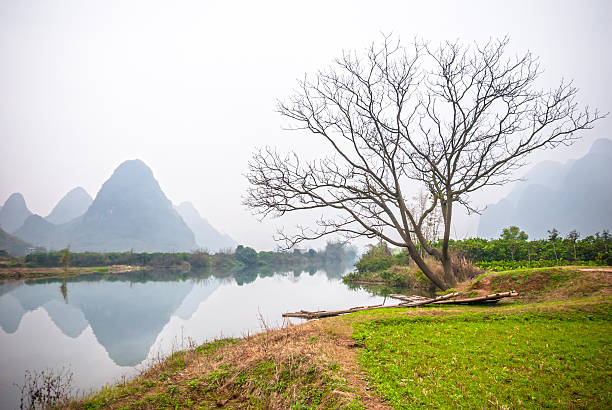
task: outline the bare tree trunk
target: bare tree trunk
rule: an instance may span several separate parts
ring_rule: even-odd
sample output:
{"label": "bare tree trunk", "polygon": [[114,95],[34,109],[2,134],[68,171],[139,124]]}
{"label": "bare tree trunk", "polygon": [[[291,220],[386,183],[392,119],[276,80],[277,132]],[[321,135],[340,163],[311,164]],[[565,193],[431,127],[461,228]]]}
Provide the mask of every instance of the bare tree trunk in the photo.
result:
{"label": "bare tree trunk", "polygon": [[424,260],[419,254],[418,250],[414,244],[408,242],[407,249],[411,257],[427,278],[431,280],[436,286],[442,290],[446,290],[448,288],[431,270],[427,265]]}
{"label": "bare tree trunk", "polygon": [[444,201],[441,203],[444,222],[444,234],[442,246],[442,254],[440,260],[443,266],[444,272],[444,280],[447,288],[456,285],[456,280],[454,272],[453,272],[451,255],[449,249],[450,231],[451,227],[452,209],[452,201]]}

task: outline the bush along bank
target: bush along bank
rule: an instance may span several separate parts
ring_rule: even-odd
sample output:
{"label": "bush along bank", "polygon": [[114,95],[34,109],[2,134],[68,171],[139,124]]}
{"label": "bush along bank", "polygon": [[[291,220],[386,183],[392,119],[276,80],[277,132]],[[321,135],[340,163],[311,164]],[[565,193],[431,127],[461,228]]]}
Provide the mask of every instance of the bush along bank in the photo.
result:
{"label": "bush along bank", "polygon": [[[392,250],[384,243],[373,245],[360,259],[355,265],[356,270],[342,277],[345,284],[352,285],[362,284],[367,285],[383,285],[390,288],[409,288],[433,291],[435,288],[433,284],[411,260],[405,251]],[[475,277],[485,272],[463,256],[455,253],[452,257],[453,269],[458,281],[463,281]],[[444,270],[440,262],[430,257],[423,258],[435,275],[442,279]]]}

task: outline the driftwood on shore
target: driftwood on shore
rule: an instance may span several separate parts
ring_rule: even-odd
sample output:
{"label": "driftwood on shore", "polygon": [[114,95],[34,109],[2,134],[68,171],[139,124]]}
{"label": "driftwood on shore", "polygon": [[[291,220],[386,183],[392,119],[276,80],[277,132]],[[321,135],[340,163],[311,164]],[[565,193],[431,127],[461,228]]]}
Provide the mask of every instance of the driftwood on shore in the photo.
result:
{"label": "driftwood on shore", "polygon": [[303,310],[296,312],[283,313],[282,317],[291,317],[307,319],[315,319],[336,316],[366,310],[370,310],[386,308],[414,307],[432,304],[466,304],[493,303],[503,298],[518,296],[518,293],[514,291],[502,292],[474,298],[454,299],[459,293],[451,293],[434,298],[429,298],[421,296],[408,296],[397,294],[393,294],[388,297],[404,301],[402,303],[391,305],[378,305],[354,307],[349,309],[328,311],[324,310],[320,311],[307,311]]}
{"label": "driftwood on shore", "polygon": [[510,297],[518,296],[518,292],[512,291],[506,292],[497,293],[479,297],[471,298],[458,299],[438,301],[431,303],[438,304],[470,304],[489,303],[493,303],[503,298]]}
{"label": "driftwood on shore", "polygon": [[411,297],[405,297],[406,301],[402,303],[394,305],[378,305],[354,307],[349,309],[329,311],[306,311],[302,310],[298,312],[290,312],[281,314],[284,317],[292,317],[308,319],[314,319],[334,316],[366,310],[370,310],[386,308],[401,307],[413,307],[420,306],[438,301],[442,301],[458,295],[458,292],[445,295],[434,298],[425,298],[417,300],[407,300]]}

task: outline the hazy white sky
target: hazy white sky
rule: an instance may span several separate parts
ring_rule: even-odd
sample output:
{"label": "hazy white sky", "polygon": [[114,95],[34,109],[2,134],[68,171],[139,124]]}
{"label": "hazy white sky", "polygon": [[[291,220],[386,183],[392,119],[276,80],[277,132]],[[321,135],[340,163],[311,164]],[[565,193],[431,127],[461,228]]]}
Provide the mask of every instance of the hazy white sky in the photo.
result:
{"label": "hazy white sky", "polygon": [[[311,1],[307,2],[167,1],[0,0],[0,204],[13,192],[23,192],[30,210],[45,216],[65,193],[80,184],[93,196],[122,160],[139,158],[150,166],[167,196],[175,203],[190,200],[205,218],[239,242],[262,249],[275,247],[271,237],[276,228],[310,221],[305,215],[260,223],[240,204],[247,185],[243,175],[254,147],[269,145],[313,155],[321,150],[321,144],[308,135],[281,131],[282,120],[275,110],[275,100],[289,96],[297,78],[326,66],[344,50],[362,49],[385,33],[393,33],[408,42],[416,36],[434,42],[445,40],[481,41],[507,35],[511,38],[511,50],[520,53],[529,50],[542,59],[544,86],[556,84],[562,77],[575,80],[582,101],[605,112],[612,111],[611,1],[465,1],[461,2],[421,1]],[[612,138],[610,116],[572,147],[543,152],[532,158],[532,163],[545,159],[564,160],[584,155],[595,138]],[[475,221],[459,215],[454,224],[459,237],[476,233]],[[475,196],[476,203],[495,202],[508,186]]]}

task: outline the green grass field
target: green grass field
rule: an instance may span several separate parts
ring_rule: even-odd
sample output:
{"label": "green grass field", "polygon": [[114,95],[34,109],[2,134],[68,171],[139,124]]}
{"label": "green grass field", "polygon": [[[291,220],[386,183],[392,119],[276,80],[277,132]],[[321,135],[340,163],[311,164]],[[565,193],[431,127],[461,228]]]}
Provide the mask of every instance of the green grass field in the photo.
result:
{"label": "green grass field", "polygon": [[564,304],[551,303],[543,310],[542,305],[476,308],[464,308],[461,313],[440,311],[435,315],[397,315],[377,320],[356,322],[354,338],[364,348],[359,355],[359,362],[367,372],[378,393],[395,408],[545,408],[612,408],[612,308],[609,303],[577,304],[570,309]]}

